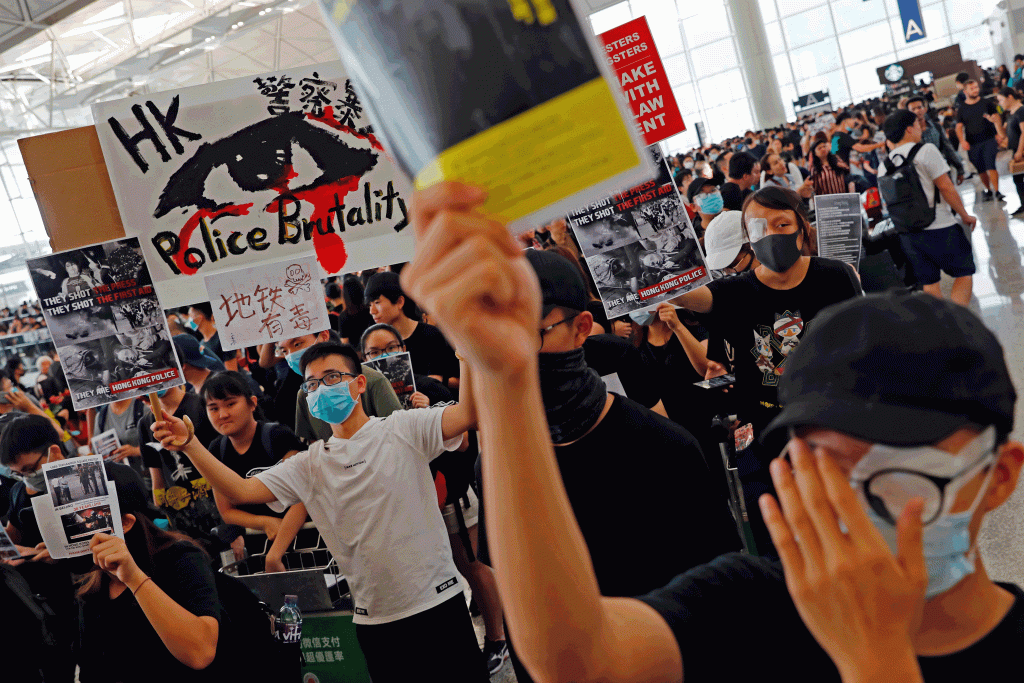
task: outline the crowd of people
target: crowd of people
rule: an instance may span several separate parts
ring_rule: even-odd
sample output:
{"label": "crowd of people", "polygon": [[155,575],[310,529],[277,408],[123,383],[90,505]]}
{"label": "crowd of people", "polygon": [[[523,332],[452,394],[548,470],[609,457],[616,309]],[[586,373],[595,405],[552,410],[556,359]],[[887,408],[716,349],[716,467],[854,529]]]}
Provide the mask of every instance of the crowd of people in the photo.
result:
{"label": "crowd of people", "polygon": [[[941,681],[1008,662],[1024,628],[1024,594],[1019,587],[991,581],[975,548],[982,519],[1011,496],[1024,460],[1024,446],[1011,440],[1016,394],[998,341],[968,309],[974,265],[969,236],[974,223],[955,187],[974,175],[982,185],[980,201],[1001,201],[995,159],[1002,146],[1024,161],[1021,59],[992,101],[966,73],[954,108],[934,111],[931,89],[895,101],[885,97],[670,157],[670,165],[715,279],[655,308],[609,320],[572,231],[561,220],[517,237],[480,212],[484,190],[445,182],[417,194],[412,219],[418,242],[415,261],[329,279],[322,284],[331,328],[273,343],[227,352],[207,301],[164,312],[186,383],[146,396],[74,412],[56,353],[39,359],[35,385],[24,386],[25,363],[13,357],[0,378],[0,514],[21,559],[3,561],[49,610],[48,643],[17,627],[2,632],[14,680],[88,683],[222,679],[258,657],[231,610],[218,569],[257,554],[268,574],[290,570],[293,539],[312,521],[348,582],[358,641],[373,681],[485,681],[511,659],[518,681],[716,681],[785,676],[807,681]],[[50,558],[31,501],[47,491],[42,467],[91,452],[91,437],[111,430],[119,441],[102,466],[120,501],[122,539],[83,522],[91,553],[68,561]],[[846,263],[817,256],[812,201],[817,195],[879,192],[898,234],[887,245],[907,273],[898,286],[867,296],[860,274]],[[417,389],[404,409],[390,379],[367,363],[406,353]],[[916,168],[910,208],[891,200],[895,168]],[[462,582],[468,585],[487,632],[480,652]],[[949,300],[938,287],[942,271],[955,279]],[[728,461],[738,470],[741,488],[729,487]],[[720,390],[699,384],[729,374]],[[769,628],[746,634],[743,627],[767,621]],[[1024,175],[1014,176],[1023,204]]]}

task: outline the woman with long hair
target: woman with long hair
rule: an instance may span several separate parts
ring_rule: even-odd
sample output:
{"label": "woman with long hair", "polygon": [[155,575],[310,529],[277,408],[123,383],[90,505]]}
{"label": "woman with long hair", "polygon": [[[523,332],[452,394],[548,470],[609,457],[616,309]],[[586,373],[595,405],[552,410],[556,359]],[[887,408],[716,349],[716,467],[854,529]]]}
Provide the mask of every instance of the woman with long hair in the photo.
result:
{"label": "woman with long hair", "polygon": [[841,194],[855,191],[852,182],[848,180],[849,168],[831,152],[831,144],[826,138],[822,137],[815,140],[811,148],[809,164],[814,195]]}
{"label": "woman with long hair", "polygon": [[354,345],[358,343],[366,329],[373,324],[373,320],[364,302],[364,285],[357,276],[345,276],[341,283],[342,296],[344,303],[343,310],[338,313],[338,333],[343,343]]}

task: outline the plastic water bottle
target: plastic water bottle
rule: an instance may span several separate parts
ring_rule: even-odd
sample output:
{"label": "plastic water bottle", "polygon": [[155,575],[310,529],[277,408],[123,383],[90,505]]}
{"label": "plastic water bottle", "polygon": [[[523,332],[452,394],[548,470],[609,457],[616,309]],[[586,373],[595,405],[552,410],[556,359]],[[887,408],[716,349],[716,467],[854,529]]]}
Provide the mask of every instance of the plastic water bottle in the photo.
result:
{"label": "plastic water bottle", "polygon": [[285,595],[284,603],[277,616],[275,626],[277,639],[284,644],[294,644],[298,650],[301,642],[302,615],[298,608],[296,595]]}

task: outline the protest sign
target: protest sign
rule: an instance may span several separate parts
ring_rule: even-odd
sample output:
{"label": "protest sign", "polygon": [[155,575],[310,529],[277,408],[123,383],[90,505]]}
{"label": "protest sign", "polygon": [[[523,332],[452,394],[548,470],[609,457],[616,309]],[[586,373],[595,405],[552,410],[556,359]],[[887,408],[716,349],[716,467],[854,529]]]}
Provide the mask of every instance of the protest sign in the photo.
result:
{"label": "protest sign", "polygon": [[706,283],[711,280],[697,239],[667,165],[657,145],[652,145],[647,151],[659,172],[656,177],[623,193],[592,204],[569,215],[567,220],[576,237],[598,290],[608,317],[613,318],[636,311],[654,308],[659,304]]}
{"label": "protest sign", "polygon": [[647,146],[661,141],[686,129],[666,71],[656,48],[646,17],[642,16],[599,35],[599,39],[605,49],[607,62],[612,68],[632,110],[638,132]]}
{"label": "protest sign", "polygon": [[628,110],[592,33],[580,23],[588,21],[571,0],[447,0],[396,2],[379,0],[320,0],[326,23],[371,118],[399,165],[423,188],[452,178],[488,189],[484,210],[515,229],[543,224],[576,207],[639,182],[649,172]]}
{"label": "protest sign", "polygon": [[818,255],[842,261],[852,266],[856,271],[859,267],[862,241],[863,220],[859,193],[844,193],[843,194],[819,195],[815,197],[815,221],[818,245]]}
{"label": "protest sign", "polygon": [[103,459],[107,459],[112,453],[121,446],[116,430],[111,429],[94,436],[90,439],[93,454],[101,456]]}
{"label": "protest sign", "polygon": [[317,332],[331,328],[316,260],[312,255],[300,258],[208,275],[205,279],[222,347],[225,351],[278,341]]}
{"label": "protest sign", "polygon": [[101,456],[95,455],[69,459],[43,465],[48,495],[33,497],[32,504],[43,540],[52,558],[59,559],[89,554],[89,541],[97,532],[123,537],[118,500],[113,482],[107,480]]}
{"label": "protest sign", "polygon": [[96,127],[126,233],[140,238],[154,272],[154,283],[165,305],[173,307],[209,300],[201,277],[217,271],[317,253],[323,276],[408,260],[412,257],[413,237],[408,226],[409,185],[392,165],[363,115],[363,109],[339,61],[93,105]]}
{"label": "protest sign", "polygon": [[184,379],[174,351],[166,321],[137,238],[127,238],[26,260],[39,299],[52,341],[59,354],[75,410],[82,410],[183,384]]}
{"label": "protest sign", "polygon": [[8,535],[4,526],[0,525],[0,560],[5,560],[9,561],[18,559],[22,557],[17,548]]}
{"label": "protest sign", "polygon": [[416,388],[410,354],[405,352],[384,356],[369,360],[363,364],[376,370],[385,376],[391,384],[402,405],[403,409],[412,409],[412,395],[416,392]]}

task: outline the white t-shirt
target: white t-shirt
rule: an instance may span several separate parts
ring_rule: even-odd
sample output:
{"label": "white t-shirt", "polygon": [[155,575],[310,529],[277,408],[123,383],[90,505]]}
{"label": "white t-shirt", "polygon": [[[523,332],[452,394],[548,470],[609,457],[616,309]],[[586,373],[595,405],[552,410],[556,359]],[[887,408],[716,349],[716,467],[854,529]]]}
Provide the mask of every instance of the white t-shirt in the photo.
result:
{"label": "white t-shirt", "polygon": [[[936,195],[936,189],[933,181],[949,172],[949,166],[936,146],[930,143],[925,143],[914,158],[914,164],[930,207]],[[957,224],[950,205],[938,194],[938,203],[935,207],[935,220],[924,230],[932,230],[950,227]],[[912,148],[914,143],[908,143],[893,149],[889,154],[890,160],[896,165],[902,164]],[[886,165],[879,163],[878,177],[886,175]]]}
{"label": "white t-shirt", "polygon": [[462,438],[444,441],[441,427],[443,407],[402,411],[397,411],[386,418],[372,418],[350,439],[330,438],[255,476],[278,498],[270,507],[279,510],[302,501],[349,584],[354,600],[354,624],[384,624],[420,613],[462,593],[428,463],[443,452],[458,449]]}

